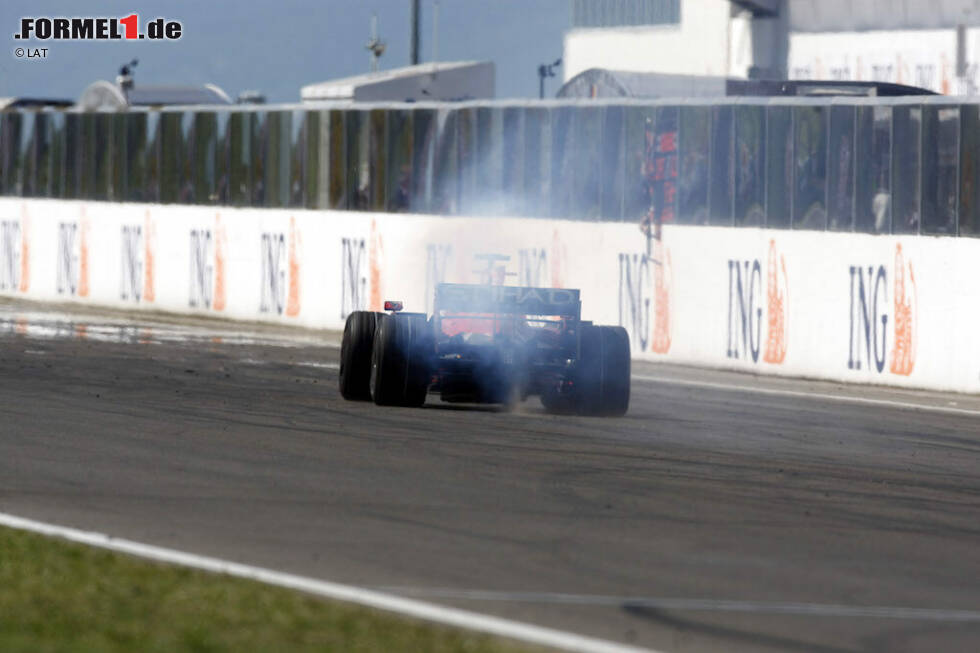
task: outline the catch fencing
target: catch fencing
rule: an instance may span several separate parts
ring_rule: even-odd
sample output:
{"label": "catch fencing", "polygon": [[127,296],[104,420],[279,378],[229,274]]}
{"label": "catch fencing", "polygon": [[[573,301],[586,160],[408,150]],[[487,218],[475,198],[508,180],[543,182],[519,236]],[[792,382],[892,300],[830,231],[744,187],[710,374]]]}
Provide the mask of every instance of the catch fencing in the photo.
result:
{"label": "catch fencing", "polygon": [[905,98],[723,98],[718,100],[645,102],[626,100],[372,105],[349,107],[305,105],[173,108],[89,113],[49,109],[0,111],[0,196],[238,207],[293,208],[464,216],[506,216],[597,221],[634,221],[652,217],[668,224],[890,234],[975,235],[980,231],[980,104],[960,98],[916,96]]}

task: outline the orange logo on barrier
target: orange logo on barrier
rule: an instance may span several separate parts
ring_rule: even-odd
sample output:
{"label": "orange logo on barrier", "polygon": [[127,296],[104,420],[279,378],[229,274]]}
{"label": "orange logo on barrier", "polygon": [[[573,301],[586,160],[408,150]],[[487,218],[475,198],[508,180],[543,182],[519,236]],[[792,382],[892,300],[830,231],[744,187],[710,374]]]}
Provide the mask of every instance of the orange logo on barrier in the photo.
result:
{"label": "orange logo on barrier", "polygon": [[567,250],[560,240],[559,232],[556,228],[553,233],[552,243],[551,266],[550,264],[551,287],[556,288],[564,288],[563,268],[567,254]]}
{"label": "orange logo on barrier", "polygon": [[148,209],[145,214],[144,227],[145,238],[144,242],[145,246],[145,265],[144,278],[143,301],[150,302],[155,301],[154,268],[154,256],[155,232],[154,225],[150,217],[150,212]]}
{"label": "orange logo on barrier", "polygon": [[78,296],[83,297],[88,297],[90,292],[89,285],[89,260],[88,239],[90,224],[85,214],[85,207],[81,207],[81,228],[79,258],[79,271]]}
{"label": "orange logo on barrier", "polygon": [[369,256],[370,298],[370,311],[382,311],[383,309],[381,262],[383,255],[383,242],[382,237],[377,229],[376,221],[372,218],[370,239]]}
{"label": "orange logo on barrier", "polygon": [[948,72],[948,66],[945,54],[940,52],[941,64],[941,93],[944,95],[950,95],[950,82]]}
{"label": "orange logo on barrier", "polygon": [[29,237],[30,227],[30,222],[26,202],[22,207],[21,238],[22,236],[21,249],[21,271],[19,287],[19,291],[25,293],[29,290],[30,282],[30,241]]}
{"label": "orange logo on barrier", "polygon": [[[784,362],[787,351],[787,330],[788,326],[787,313],[788,292],[785,256],[779,255],[777,260],[777,251],[774,240],[770,240],[767,270],[767,286],[768,304],[767,308],[768,328],[768,336],[763,361],[773,364],[780,364]],[[782,269],[783,289],[780,289],[779,269]]]}
{"label": "orange logo on barrier", "polygon": [[300,235],[295,222],[295,218],[291,216],[290,223],[289,248],[288,253],[289,279],[289,284],[287,301],[286,314],[291,317],[296,317],[300,312],[300,263],[298,251],[301,245]]}
{"label": "orange logo on barrier", "polygon": [[214,298],[212,305],[215,311],[223,311],[226,305],[225,274],[225,259],[226,231],[220,220],[220,213],[216,213],[215,222],[215,275]]}
{"label": "orange logo on barrier", "polygon": [[[727,344],[726,357],[734,359],[744,358],[748,362],[757,363],[761,355],[763,361],[772,364],[783,364],[788,350],[788,278],[785,257],[779,254],[774,240],[770,240],[765,273],[761,258],[745,259],[729,259],[727,263],[728,271]],[[763,342],[763,321],[766,327],[765,342]]]}
{"label": "orange logo on barrier", "polygon": [[654,265],[654,325],[651,344],[652,351],[656,353],[665,354],[669,351],[671,344],[670,313],[670,288],[672,281],[672,272],[670,251],[664,248],[662,240],[657,240],[654,248],[655,258],[660,261],[660,265]]}
{"label": "orange logo on barrier", "polygon": [[917,309],[917,291],[913,266],[910,261],[907,267],[909,284],[911,288],[911,294],[907,293],[906,280],[906,269],[901,244],[896,245],[894,293],[895,300],[894,335],[894,344],[892,349],[890,370],[893,374],[907,376],[911,374],[915,365],[916,355],[915,312]]}

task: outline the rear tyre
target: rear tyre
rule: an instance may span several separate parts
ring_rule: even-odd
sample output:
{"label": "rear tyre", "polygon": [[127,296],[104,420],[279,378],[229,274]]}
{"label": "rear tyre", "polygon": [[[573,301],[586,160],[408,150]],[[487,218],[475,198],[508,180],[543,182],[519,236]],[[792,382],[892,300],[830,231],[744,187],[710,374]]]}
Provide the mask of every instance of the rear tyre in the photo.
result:
{"label": "rear tyre", "polygon": [[411,407],[420,407],[424,404],[428,390],[431,375],[430,364],[430,354],[435,351],[431,328],[425,316],[401,316],[400,320],[408,325],[409,334],[408,361],[406,365],[406,375],[404,401],[403,405]]}
{"label": "rear tyre", "polygon": [[371,400],[371,395],[369,386],[372,358],[372,351],[377,319],[384,314],[365,311],[354,311],[348,317],[345,324],[342,342],[340,360],[339,387],[342,396],[348,400]]}
{"label": "rear tyre", "polygon": [[581,334],[581,354],[576,388],[578,414],[593,416],[622,416],[628,411],[630,396],[630,344],[628,334],[624,328],[611,326],[585,326]]}
{"label": "rear tyre", "polygon": [[392,315],[381,315],[375,333],[370,372],[369,385],[371,397],[377,405],[418,407],[424,403],[428,387],[428,365],[426,329],[427,324],[424,318],[412,316],[399,317]]}

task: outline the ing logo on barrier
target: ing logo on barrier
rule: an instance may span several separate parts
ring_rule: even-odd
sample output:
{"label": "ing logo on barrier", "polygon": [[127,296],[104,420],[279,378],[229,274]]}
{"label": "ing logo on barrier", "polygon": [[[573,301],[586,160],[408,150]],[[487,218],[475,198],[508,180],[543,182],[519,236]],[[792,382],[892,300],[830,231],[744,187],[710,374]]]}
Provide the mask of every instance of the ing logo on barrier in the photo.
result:
{"label": "ing logo on barrier", "polygon": [[[763,298],[763,271],[760,259],[742,260],[728,259],[727,358],[744,359],[757,363],[761,354],[764,361],[771,364],[781,364],[785,361],[788,339],[788,280],[785,257],[779,254],[774,240],[770,240],[765,276],[766,294]],[[763,354],[762,331],[763,321],[766,325],[765,349]]]}
{"label": "ing logo on barrier", "polygon": [[652,349],[655,353],[667,354],[671,344],[670,311],[670,291],[672,279],[672,267],[670,251],[663,248],[663,243],[659,240],[655,246],[655,255],[662,263],[654,269],[654,302],[655,318],[653,334]]}
{"label": "ing logo on barrier", "polygon": [[285,234],[280,232],[261,233],[261,273],[260,312],[265,313],[285,314],[291,317],[299,316],[301,305],[301,267],[300,260],[301,238],[294,218],[291,218],[288,242]]}
{"label": "ing logo on barrier", "polygon": [[138,303],[151,303],[155,301],[155,283],[154,226],[148,210],[143,225],[122,225],[121,230],[121,256],[120,297],[122,301]]}
{"label": "ing logo on barrier", "polygon": [[64,222],[58,224],[58,248],[56,276],[56,290],[59,295],[85,297],[89,295],[89,263],[88,238],[89,224],[84,218],[81,222]]}
{"label": "ing logo on barrier", "polygon": [[567,249],[561,240],[559,230],[553,230],[552,243],[550,273],[551,288],[563,288],[565,281],[564,273],[567,261]]}
{"label": "ing logo on barrier", "polygon": [[567,249],[561,241],[559,232],[556,228],[553,232],[550,250],[545,247],[522,248],[518,250],[518,267],[517,276],[518,286],[562,288],[564,281],[564,269],[567,256]]}
{"label": "ing logo on barrier", "polygon": [[285,249],[285,235],[281,233],[270,233],[261,233],[261,275],[260,312],[280,314],[284,311],[286,286]]}
{"label": "ing logo on barrier", "polygon": [[854,370],[862,370],[862,357],[867,368],[871,369],[873,365],[877,372],[882,372],[885,366],[888,315],[887,310],[887,272],[883,265],[876,266],[870,265],[866,269],[862,266],[850,266],[849,349],[848,368]]}
{"label": "ing logo on barrier", "polygon": [[226,252],[226,232],[220,220],[220,215],[216,215],[214,229],[191,229],[190,234],[190,269],[188,303],[191,308],[202,308],[223,311],[226,305]]}
{"label": "ing logo on barrier", "polygon": [[381,311],[383,304],[383,290],[381,270],[381,262],[384,252],[383,239],[377,227],[376,220],[372,219],[371,226],[369,256],[370,294],[370,310],[375,311]]}
{"label": "ing logo on barrier", "polygon": [[120,299],[124,301],[133,301],[138,303],[141,299],[143,287],[143,272],[144,260],[142,255],[143,251],[143,227],[138,225],[134,226],[126,225],[122,227],[122,240],[120,294]]}
{"label": "ing logo on barrier", "polygon": [[382,263],[384,256],[383,238],[377,228],[376,221],[372,220],[369,238],[342,238],[340,243],[341,247],[341,319],[345,320],[350,313],[359,310],[381,311],[383,304],[383,292]]}
{"label": "ing logo on barrier", "polygon": [[518,250],[518,286],[543,287],[547,284],[548,268],[548,251],[544,248],[524,248]]}
{"label": "ing logo on barrier", "polygon": [[29,224],[25,207],[23,220],[0,220],[0,291],[7,292],[28,292],[30,283],[30,249],[28,236]]}
{"label": "ing logo on barrier", "polygon": [[777,254],[775,240],[770,240],[770,246],[767,267],[767,342],[763,360],[768,363],[775,364],[783,364],[787,351],[788,323],[788,289],[785,257]]}
{"label": "ing logo on barrier", "polygon": [[78,286],[78,269],[79,258],[75,251],[78,229],[78,223],[59,223],[58,228],[57,284],[57,294],[73,296],[76,294]]}
{"label": "ing logo on barrier", "polygon": [[[889,353],[888,342],[889,301],[888,296],[888,270],[884,264],[863,266],[849,266],[849,338],[848,369],[857,371],[865,369],[880,373],[884,371]],[[913,264],[905,259],[901,245],[897,243],[894,261],[893,280],[893,319],[890,373],[907,377],[913,372],[917,353],[917,319],[918,301],[916,281]]]}
{"label": "ing logo on barrier", "polygon": [[662,241],[656,240],[652,255],[619,253],[618,306],[619,324],[629,332],[633,346],[644,352],[648,350],[663,355],[669,352],[672,340],[671,319],[671,291],[673,279],[673,272],[670,249],[665,248]]}
{"label": "ing logo on barrier", "polygon": [[911,374],[915,364],[916,355],[917,335],[915,331],[917,314],[917,291],[914,270],[910,261],[906,266],[900,244],[896,245],[894,299],[895,321],[895,342],[892,350],[890,370],[893,374],[907,376]]}
{"label": "ing logo on barrier", "polygon": [[342,287],[341,318],[345,320],[350,313],[359,310],[364,310],[367,303],[367,287],[368,281],[366,269],[367,247],[365,239],[349,238],[341,238],[341,279]]}

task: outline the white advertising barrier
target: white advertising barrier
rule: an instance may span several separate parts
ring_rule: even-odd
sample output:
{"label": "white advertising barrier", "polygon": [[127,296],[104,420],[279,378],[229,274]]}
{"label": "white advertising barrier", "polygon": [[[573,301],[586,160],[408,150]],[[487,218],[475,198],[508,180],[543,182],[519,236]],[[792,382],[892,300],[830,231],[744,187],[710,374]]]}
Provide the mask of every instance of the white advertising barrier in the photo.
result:
{"label": "white advertising barrier", "polygon": [[662,241],[649,244],[634,224],[503,218],[454,218],[345,212],[169,206],[46,200],[0,199],[0,294],[46,301],[70,301],[117,308],[144,309],[340,329],[351,310],[380,310],[385,298],[403,300],[408,311],[430,311],[434,285],[441,281],[581,288],[584,319],[627,327],[636,358],[776,374],[968,392],[980,391],[980,350],[973,333],[980,308],[980,241],[972,239],[885,236],[704,227],[665,227]]}

